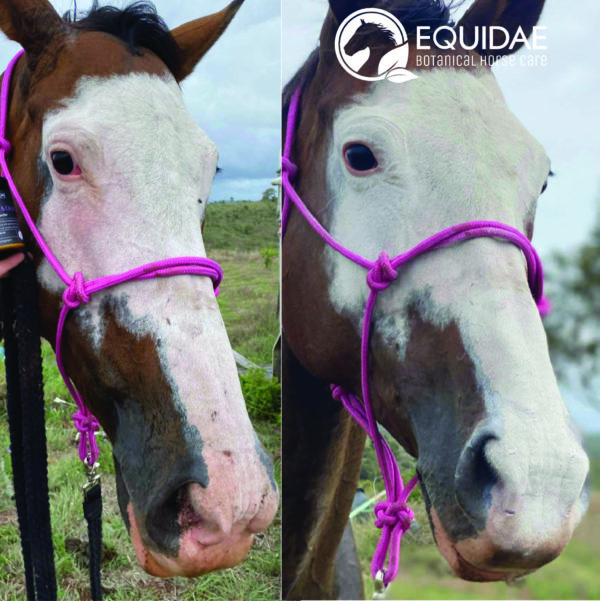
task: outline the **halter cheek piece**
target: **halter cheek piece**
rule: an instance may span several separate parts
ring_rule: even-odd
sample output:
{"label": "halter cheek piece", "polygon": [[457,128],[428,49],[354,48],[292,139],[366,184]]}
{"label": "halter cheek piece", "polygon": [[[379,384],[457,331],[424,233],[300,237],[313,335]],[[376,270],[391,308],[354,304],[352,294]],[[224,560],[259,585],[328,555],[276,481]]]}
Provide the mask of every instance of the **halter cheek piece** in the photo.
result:
{"label": "halter cheek piece", "polygon": [[[402,535],[408,530],[414,517],[413,513],[405,504],[418,481],[416,474],[405,487],[397,463],[391,450],[379,431],[370,398],[368,374],[370,330],[373,312],[378,295],[390,286],[398,277],[398,268],[426,253],[449,245],[476,238],[487,237],[502,238],[519,247],[525,256],[530,290],[542,316],[549,312],[550,304],[543,295],[543,269],[538,254],[527,237],[513,227],[495,221],[471,221],[447,228],[419,243],[412,249],[391,259],[384,250],[375,261],[371,261],[346,248],[323,227],[299,197],[292,184],[298,172],[298,167],[292,162],[291,157],[301,92],[298,88],[291,99],[287,120],[284,150],[282,161],[282,184],[284,191],[282,215],[282,231],[284,235],[293,204],[318,235],[333,249],[367,271],[366,281],[369,291],[362,326],[361,353],[361,380],[362,398],[332,383],[331,388],[334,399],[342,402],[348,411],[372,439],[385,484],[387,500],[376,504],[374,510],[376,518],[375,525],[383,531],[370,568],[373,578],[387,586],[397,576]],[[389,554],[388,567],[384,569],[385,560]]]}
{"label": "halter cheek piece", "polygon": [[171,258],[152,262],[119,274],[100,277],[86,281],[81,272],[75,272],[73,276],[69,275],[49,248],[28,211],[18,191],[7,166],[6,157],[11,148],[10,142],[5,138],[8,112],[10,80],[16,63],[25,51],[21,50],[11,61],[5,71],[2,83],[0,99],[0,166],[14,197],[33,235],[46,258],[66,286],[62,299],[63,303],[59,317],[56,338],[56,355],[57,365],[67,387],[76,402],[78,410],[73,416],[75,427],[80,431],[79,453],[80,459],[88,466],[94,466],[99,453],[94,433],[99,429],[98,421],[89,410],[67,374],[62,361],[61,348],[65,322],[69,311],[89,302],[94,293],[113,287],[125,282],[181,275],[194,275],[208,277],[212,280],[216,295],[223,276],[221,268],[218,263],[208,258],[198,257],[187,257]]}

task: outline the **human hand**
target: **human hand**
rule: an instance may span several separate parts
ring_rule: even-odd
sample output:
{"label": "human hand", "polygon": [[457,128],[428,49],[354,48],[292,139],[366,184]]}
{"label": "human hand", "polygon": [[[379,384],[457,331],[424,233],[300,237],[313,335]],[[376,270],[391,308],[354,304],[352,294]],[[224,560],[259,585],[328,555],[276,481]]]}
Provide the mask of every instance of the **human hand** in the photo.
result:
{"label": "human hand", "polygon": [[25,257],[23,253],[18,253],[8,257],[4,259],[0,260],[0,278],[6,277],[10,270],[23,261]]}

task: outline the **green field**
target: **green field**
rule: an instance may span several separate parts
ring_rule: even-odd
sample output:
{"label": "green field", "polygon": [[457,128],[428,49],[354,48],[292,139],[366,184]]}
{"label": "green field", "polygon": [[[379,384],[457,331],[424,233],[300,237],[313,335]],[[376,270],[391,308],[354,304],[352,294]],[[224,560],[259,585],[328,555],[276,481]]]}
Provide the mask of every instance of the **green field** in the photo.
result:
{"label": "green field", "polygon": [[[266,246],[277,246],[277,224],[274,207],[252,202],[248,209],[224,203],[210,204],[205,232],[208,255],[222,263],[225,276],[218,301],[234,348],[256,363],[268,365],[271,361],[271,350],[278,333],[277,301],[278,289],[278,260],[272,261],[268,269],[259,251]],[[105,552],[102,569],[106,599],[112,601],[155,600],[160,601],[236,599],[280,599],[280,548],[281,512],[264,535],[257,537],[247,560],[235,568],[190,580],[181,578],[159,579],[148,576],[137,565],[134,552],[117,506],[110,444],[100,435],[98,439],[101,453],[104,511],[103,529]],[[56,565],[61,599],[70,600],[90,599],[85,552],[86,528],[82,513],[80,488],[85,478],[78,457],[74,430],[70,417],[73,412],[72,402],[58,373],[51,348],[44,343],[43,352],[49,462],[50,498]],[[4,369],[0,381],[0,601],[25,599],[22,559],[12,492],[12,476],[7,422],[3,399],[5,395]],[[280,432],[276,422],[253,419],[258,435],[274,458],[276,481],[281,483]],[[269,224],[257,226],[257,215],[272,217]],[[212,230],[219,227],[219,236],[211,236]],[[66,403],[57,402],[55,398],[64,399]]]}
{"label": "green field", "polygon": [[[389,586],[386,599],[600,599],[600,481],[592,479],[593,488],[589,510],[565,550],[560,557],[530,576],[511,583],[470,583],[455,577],[434,544],[422,498],[419,492],[411,498],[410,507],[415,511],[416,521],[403,539],[400,571],[397,579]],[[367,598],[371,598],[373,587],[369,572],[371,559],[380,535],[369,514],[368,520],[353,520],[353,527],[359,551]],[[597,474],[600,461],[600,446],[597,439],[590,439],[586,445],[592,461],[592,472]],[[415,463],[404,453],[399,451],[397,443],[392,446],[401,466],[403,475],[412,476],[411,466]],[[372,455],[368,447],[364,467],[369,474],[373,472]],[[369,481],[362,481],[369,497],[373,492]]]}
{"label": "green field", "polygon": [[267,199],[259,202],[249,201],[227,202],[214,202],[207,205],[205,220],[204,238],[207,250],[216,249],[243,251],[256,251],[265,247],[279,247],[278,230],[278,215],[277,202],[274,192],[267,192],[262,196]]}
{"label": "green field", "polygon": [[213,250],[209,255],[221,264],[225,276],[220,287],[219,306],[226,324],[229,338],[233,348],[253,362],[263,366],[272,362],[272,348],[279,331],[278,292],[279,269],[277,260],[267,269],[257,250],[244,251],[226,250]]}

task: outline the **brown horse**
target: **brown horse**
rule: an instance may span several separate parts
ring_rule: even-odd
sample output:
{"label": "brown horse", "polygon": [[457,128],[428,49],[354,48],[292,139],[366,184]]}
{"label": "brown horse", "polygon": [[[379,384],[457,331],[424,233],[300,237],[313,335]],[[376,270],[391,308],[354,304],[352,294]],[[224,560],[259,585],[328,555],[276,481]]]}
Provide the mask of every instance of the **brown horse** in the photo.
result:
{"label": "brown horse", "polygon": [[[397,280],[378,299],[372,322],[369,374],[372,401],[377,420],[413,455],[436,543],[453,570],[464,579],[486,581],[515,578],[541,567],[560,554],[585,510],[588,462],[562,401],[550,363],[544,329],[527,283],[523,257],[514,245],[484,237],[432,252],[403,267]],[[315,216],[341,244],[373,262],[383,249],[393,257],[448,226],[480,219],[500,221],[532,236],[536,203],[551,170],[545,151],[508,109],[489,67],[480,64],[487,50],[418,50],[414,39],[417,25],[449,26],[448,6],[434,0],[382,0],[374,5],[395,14],[411,38],[409,68],[419,78],[403,84],[359,81],[343,71],[334,54],[334,39],[340,23],[354,11],[374,4],[365,0],[330,0],[318,47],[288,85],[284,94],[284,123],[292,92],[302,90],[292,158],[298,169],[294,187]],[[360,393],[360,330],[368,290],[365,271],[324,244],[297,209],[292,208],[283,244],[283,459],[283,598],[308,599],[355,598],[361,594],[359,577],[349,587],[337,575],[341,561],[334,562],[356,488],[365,436],[342,406],[331,399],[330,381]],[[542,12],[543,1],[476,0],[457,26],[465,28],[464,39],[474,39],[475,26],[502,26],[513,36],[520,25],[528,37]],[[460,58],[467,68],[417,69],[417,56]]]}
{"label": "brown horse", "polygon": [[[169,31],[150,5],[139,2],[123,10],[94,7],[85,19],[70,24],[61,19],[47,0],[3,0],[0,6],[1,31],[24,47],[26,54],[18,60],[11,84],[7,137],[13,146],[8,162],[18,189],[47,243],[68,273],[81,271],[87,279],[114,274],[167,257],[206,256],[200,226],[217,162],[217,148],[186,111],[178,84],[185,79],[226,28],[243,1],[237,0],[221,11]],[[151,574],[192,576],[235,565],[245,557],[255,534],[270,525],[278,503],[271,462],[258,440],[247,415],[230,346],[209,278],[181,276],[124,284],[96,295],[90,303],[73,312],[66,325],[63,358],[67,371],[112,442],[120,508],[141,565]],[[43,335],[54,345],[63,285],[22,223],[25,236],[36,263]]]}

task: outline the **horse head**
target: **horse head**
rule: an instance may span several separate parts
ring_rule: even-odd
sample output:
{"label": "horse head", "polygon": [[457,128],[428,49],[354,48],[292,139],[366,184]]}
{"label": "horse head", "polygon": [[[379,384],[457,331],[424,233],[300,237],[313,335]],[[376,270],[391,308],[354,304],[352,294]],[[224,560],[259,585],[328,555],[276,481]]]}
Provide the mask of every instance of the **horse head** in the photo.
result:
{"label": "horse head", "polygon": [[[516,578],[545,564],[560,554],[585,510],[588,461],[560,394],[550,361],[543,325],[528,285],[524,258],[518,247],[496,238],[479,238],[428,253],[401,267],[397,279],[379,295],[372,320],[369,374],[371,397],[377,419],[418,461],[418,474],[437,546],[457,574],[472,581]],[[302,96],[293,152],[297,168],[296,191],[328,232],[346,248],[374,262],[383,250],[394,257],[445,228],[472,220],[495,220],[511,226],[532,238],[536,205],[550,173],[550,161],[543,148],[509,110],[490,69],[480,63],[487,50],[446,52],[477,62],[477,67],[417,69],[417,56],[444,52],[417,50],[414,38],[416,25],[426,22],[448,25],[446,8],[439,2],[386,1],[376,5],[395,14],[411,37],[409,69],[419,78],[400,85],[387,81],[367,82],[354,79],[340,67],[332,50],[337,27],[348,15],[365,5],[363,0],[330,0],[330,11],[322,28],[320,46],[287,87],[287,99],[300,86]],[[369,290],[365,271],[321,241],[296,209],[292,208],[283,245],[283,324],[288,345],[302,366],[316,378],[360,393],[360,330]],[[529,36],[540,15],[544,2],[477,0],[458,24],[472,34],[476,26],[500,26],[513,35],[520,25]]]}
{"label": "horse head", "polygon": [[384,51],[388,51],[396,47],[393,33],[384,27],[376,23],[365,22],[361,18],[361,24],[353,35],[344,47],[344,53],[349,56],[353,56],[358,52],[367,48],[376,48]]}
{"label": "horse head", "polygon": [[[0,27],[9,38],[20,43],[27,52],[17,62],[11,85],[7,137],[13,146],[8,162],[18,189],[47,244],[69,274],[80,272],[88,279],[115,274],[161,259],[186,256],[206,257],[200,225],[217,163],[217,148],[186,111],[179,86],[226,28],[243,1],[236,0],[223,10],[169,31],[150,4],[138,3],[122,11],[109,7],[93,9],[85,19],[71,24],[62,20],[47,0],[6,0],[0,8]],[[246,411],[231,348],[209,278],[179,276],[126,283],[99,293],[69,316],[65,329],[63,357],[66,370],[112,442],[119,504],[140,564],[151,574],[192,576],[234,565],[244,559],[255,533],[267,527],[275,513],[278,498],[270,461],[255,434]],[[54,345],[64,285],[23,226],[36,265],[43,335]]]}

